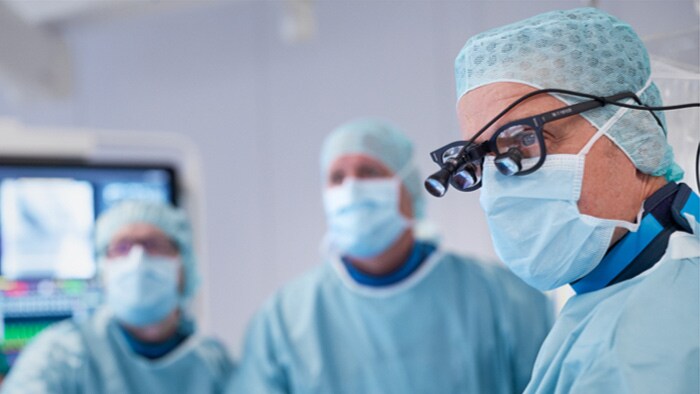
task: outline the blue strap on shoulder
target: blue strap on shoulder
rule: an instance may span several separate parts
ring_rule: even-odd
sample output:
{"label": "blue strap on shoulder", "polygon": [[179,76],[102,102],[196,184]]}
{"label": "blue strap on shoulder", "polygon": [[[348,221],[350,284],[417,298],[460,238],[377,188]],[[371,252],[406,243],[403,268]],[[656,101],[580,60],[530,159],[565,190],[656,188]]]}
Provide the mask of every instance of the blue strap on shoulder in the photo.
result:
{"label": "blue strap on shoulder", "polygon": [[[700,221],[700,197],[695,193],[691,191],[691,192],[685,204],[681,210],[681,214],[689,214],[695,217],[696,221]],[[682,219],[688,221],[683,215]],[[690,229],[689,225],[687,229]]]}
{"label": "blue strap on shoulder", "polygon": [[[612,284],[631,278],[651,267],[658,261],[668,244],[662,241],[667,241],[670,234],[678,230],[691,232],[691,228],[683,214],[691,214],[696,218],[700,218],[700,198],[687,185],[679,184],[672,204],[665,214],[673,219],[664,226],[650,211],[644,214],[637,232],[629,233],[609,251],[595,269],[581,279],[570,284],[577,294],[582,294],[601,289]],[[636,270],[632,269],[634,264],[640,264],[641,268]],[[625,271],[629,271],[633,274],[624,275]],[[655,250],[663,246],[663,251]]]}

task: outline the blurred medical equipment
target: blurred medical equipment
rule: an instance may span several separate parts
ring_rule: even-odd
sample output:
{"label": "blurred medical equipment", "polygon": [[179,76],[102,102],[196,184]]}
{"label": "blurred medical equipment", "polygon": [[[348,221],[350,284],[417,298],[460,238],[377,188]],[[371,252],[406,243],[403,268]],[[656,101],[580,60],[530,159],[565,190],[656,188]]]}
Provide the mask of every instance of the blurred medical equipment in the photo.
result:
{"label": "blurred medical equipment", "polygon": [[[92,246],[93,221],[99,213],[122,200],[135,199],[169,202],[190,208],[192,219],[199,218],[196,191],[200,189],[201,178],[197,153],[188,141],[170,133],[139,133],[37,128],[29,128],[11,120],[0,119],[0,196],[0,349],[11,364],[23,346],[42,329],[56,321],[71,317],[84,318],[101,302],[102,294],[97,278],[96,253]],[[195,315],[205,314],[200,305],[195,305]]]}
{"label": "blurred medical equipment", "polygon": [[0,159],[0,290],[3,294],[0,309],[4,324],[2,350],[12,363],[18,352],[38,331],[59,320],[73,316],[80,318],[93,311],[100,302],[100,286],[96,277],[97,266],[92,237],[94,218],[102,211],[120,200],[133,198],[172,201],[176,200],[175,179],[176,174],[173,167],[104,165],[35,158],[31,160]]}
{"label": "blurred medical equipment", "polygon": [[[649,111],[662,129],[664,124],[652,111],[664,111],[694,107],[700,107],[700,103],[694,103],[657,107],[643,105],[638,97],[633,92],[625,92],[607,97],[603,97],[561,89],[542,89],[530,93],[513,102],[490,121],[468,141],[456,141],[430,153],[431,158],[441,169],[427,178],[424,185],[427,191],[437,197],[443,197],[450,184],[457,190],[466,192],[478,189],[481,185],[481,177],[484,158],[491,153],[495,154],[494,164],[500,173],[509,176],[515,175],[524,176],[537,170],[545,161],[547,154],[542,129],[544,124],[608,105],[637,110]],[[490,139],[482,143],[475,143],[476,139],[513,108],[530,98],[540,94],[556,94],[583,97],[589,100],[524,119],[513,121],[499,128]],[[623,103],[618,100],[633,98],[638,105]],[[697,150],[700,152],[700,143]]]}
{"label": "blurred medical equipment", "polygon": [[5,2],[0,2],[0,45],[3,49],[3,55],[0,59],[0,83],[8,94],[14,98],[65,98],[71,93],[73,86],[73,56],[63,39],[54,34],[48,29],[38,28],[16,14],[12,7]]}
{"label": "blurred medical equipment", "polygon": [[282,38],[289,43],[300,43],[311,40],[316,37],[318,28],[315,6],[315,0],[286,0],[282,2],[284,10],[280,26],[280,31]]}

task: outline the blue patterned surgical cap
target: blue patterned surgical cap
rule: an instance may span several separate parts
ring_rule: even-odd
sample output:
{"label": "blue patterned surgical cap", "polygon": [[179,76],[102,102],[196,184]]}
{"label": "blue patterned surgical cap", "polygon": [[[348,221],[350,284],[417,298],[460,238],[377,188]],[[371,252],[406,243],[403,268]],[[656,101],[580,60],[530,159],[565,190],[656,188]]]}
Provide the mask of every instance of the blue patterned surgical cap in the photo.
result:
{"label": "blue patterned surgical cap", "polygon": [[[571,10],[544,13],[525,20],[484,32],[470,38],[456,58],[455,65],[457,99],[478,87],[497,82],[518,82],[538,89],[557,88],[604,96],[630,91],[636,93],[644,104],[650,106],[663,106],[657,85],[650,82],[650,63],[647,51],[639,37],[629,25],[610,15],[594,8],[580,8]],[[683,172],[674,161],[673,152],[666,138],[665,119],[662,112],[655,112],[664,125],[662,129],[648,111],[630,110],[608,105],[582,114],[595,127],[600,128],[619,111],[621,116],[605,134],[624,152],[641,172],[674,180],[682,178]],[[569,104],[580,102],[580,98],[554,94],[557,98]]]}

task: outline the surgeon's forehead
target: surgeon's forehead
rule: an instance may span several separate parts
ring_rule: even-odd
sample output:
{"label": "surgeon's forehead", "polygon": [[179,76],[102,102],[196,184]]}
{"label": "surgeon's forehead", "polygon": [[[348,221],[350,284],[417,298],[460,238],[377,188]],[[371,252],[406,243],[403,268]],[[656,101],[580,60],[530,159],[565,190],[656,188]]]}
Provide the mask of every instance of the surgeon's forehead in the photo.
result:
{"label": "surgeon's forehead", "polygon": [[329,169],[329,173],[334,171],[355,169],[362,167],[372,167],[391,175],[392,171],[386,165],[379,160],[371,156],[360,153],[349,153],[338,157],[332,162]]}
{"label": "surgeon's forehead", "polygon": [[133,222],[125,225],[116,232],[112,237],[111,241],[114,242],[126,238],[156,238],[169,239],[169,237],[166,233],[156,226],[150,223],[144,222]]}
{"label": "surgeon's forehead", "polygon": [[[525,84],[510,82],[498,82],[479,87],[462,96],[458,102],[457,109],[457,114],[463,138],[469,139],[507,107],[521,97],[538,89]],[[501,118],[476,140],[481,141],[488,139],[500,126],[511,121],[531,116],[568,105],[548,94],[540,94],[518,105]]]}

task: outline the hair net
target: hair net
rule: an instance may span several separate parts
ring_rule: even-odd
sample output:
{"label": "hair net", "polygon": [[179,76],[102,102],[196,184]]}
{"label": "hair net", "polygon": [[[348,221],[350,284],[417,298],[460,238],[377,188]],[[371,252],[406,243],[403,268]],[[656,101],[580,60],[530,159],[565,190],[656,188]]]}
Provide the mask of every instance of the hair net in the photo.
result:
{"label": "hair net", "polygon": [[[457,99],[473,89],[495,82],[516,82],[526,84],[538,89],[559,88],[603,96],[629,91],[636,93],[644,104],[659,107],[663,103],[656,85],[650,82],[650,63],[646,49],[637,35],[629,25],[608,14],[593,8],[580,8],[571,10],[549,12],[515,23],[481,33],[469,39],[457,57],[455,63]],[[581,114],[598,129],[618,111],[624,114],[605,134],[623,150],[641,172],[674,180],[682,178],[683,172],[674,161],[672,150],[666,139],[665,120],[662,112],[655,112],[664,124],[663,129],[648,111],[628,110],[613,106],[606,106]],[[580,102],[580,98],[562,95],[554,95],[568,104]]]}
{"label": "hair net", "polygon": [[341,156],[349,154],[364,154],[380,161],[395,173],[402,176],[403,183],[411,197],[414,215],[416,219],[422,219],[424,215],[424,202],[420,175],[412,161],[413,145],[403,132],[389,122],[376,119],[360,119],[343,124],[331,132],[324,141],[320,157],[322,174],[326,175],[333,161]]}
{"label": "hair net", "polygon": [[158,228],[171,238],[178,246],[184,270],[184,287],[183,296],[187,299],[192,297],[199,283],[199,279],[193,247],[193,241],[190,223],[182,210],[175,208],[168,204],[143,201],[126,201],[115,206],[100,215],[96,224],[95,241],[98,259],[103,259],[106,255],[108,246],[115,234],[127,225],[138,223],[148,223]]}

